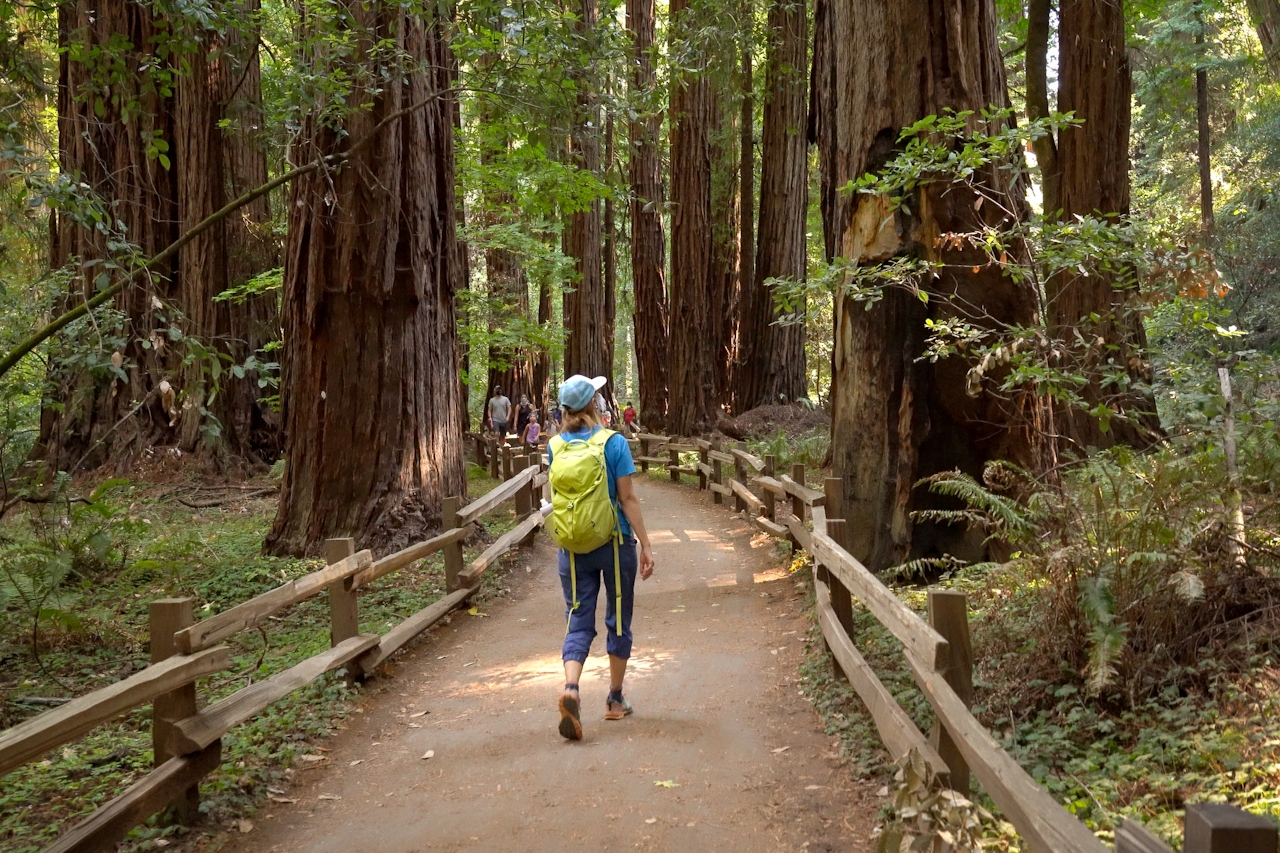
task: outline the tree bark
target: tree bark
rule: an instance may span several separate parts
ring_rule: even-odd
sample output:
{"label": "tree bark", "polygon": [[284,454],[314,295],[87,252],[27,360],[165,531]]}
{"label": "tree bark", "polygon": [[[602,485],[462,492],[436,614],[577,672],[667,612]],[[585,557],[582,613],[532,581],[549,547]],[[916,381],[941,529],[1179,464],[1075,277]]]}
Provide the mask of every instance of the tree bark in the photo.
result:
{"label": "tree bark", "polygon": [[290,441],[279,511],[264,548],[273,554],[316,554],[327,537],[354,536],[359,547],[385,552],[425,537],[438,523],[441,497],[466,493],[459,410],[453,264],[456,251],[452,106],[448,95],[450,58],[441,20],[387,4],[366,5],[345,0],[341,25],[353,27],[358,56],[368,55],[373,37],[388,41],[412,66],[386,68],[380,92],[355,92],[349,103],[369,103],[369,108],[347,114],[340,130],[321,120],[320,107],[306,120],[297,149],[307,159],[339,148],[342,138],[362,138],[386,115],[427,100],[426,107],[382,129],[375,142],[357,151],[339,172],[306,176],[292,185],[285,276],[285,338],[287,350],[283,411]]}
{"label": "tree bark", "polygon": [[[668,431],[678,435],[693,435],[713,425],[715,382],[713,336],[707,333],[710,326],[711,261],[713,248],[711,201],[712,161],[711,133],[714,104],[710,78],[705,71],[684,70],[673,76],[670,104],[670,159],[672,214],[672,254],[670,304]],[[697,11],[688,0],[675,0],[671,3],[672,39],[677,48],[687,32],[697,27]]]}
{"label": "tree bark", "polygon": [[760,405],[791,402],[806,395],[805,324],[774,325],[779,314],[767,282],[771,277],[804,281],[807,262],[806,220],[808,208],[808,150],[805,126],[807,101],[808,5],[790,0],[775,0],[768,15],[767,83],[769,94],[763,117],[759,241],[754,282],[743,294],[744,317],[740,347],[741,369],[738,396],[743,411]]}
{"label": "tree bark", "polygon": [[[664,202],[660,149],[661,115],[649,103],[629,123],[630,154],[629,165],[631,189],[630,211],[635,340],[641,419],[651,429],[665,429],[667,403],[668,314],[665,273],[666,255],[662,216]],[[653,60],[655,19],[654,0],[627,0],[627,24],[633,39],[634,57],[631,85],[637,97],[648,100],[656,93],[656,73]]]}
{"label": "tree bark", "polygon": [[[601,201],[595,197],[584,208],[570,213],[565,243],[568,255],[574,259],[576,279],[564,295],[565,374],[601,375],[610,378],[606,342],[605,292],[602,277],[602,246]],[[578,115],[569,141],[569,157],[576,168],[598,175],[600,168],[600,112],[593,69],[588,67],[576,70]],[[597,38],[598,12],[595,0],[580,0],[579,15],[574,28],[587,45],[594,44]]]}
{"label": "tree bark", "polygon": [[[1047,71],[1047,61],[1050,37],[1052,0],[1028,0],[1028,32],[1026,46],[1026,100],[1028,116],[1032,120],[1047,118],[1050,113]],[[1056,138],[1051,132],[1032,142],[1041,178],[1043,210],[1046,217],[1054,218],[1060,209],[1061,181]]]}
{"label": "tree bark", "polygon": [[613,112],[609,111],[605,123],[605,159],[603,170],[609,190],[603,204],[603,280],[604,294],[606,375],[611,381],[607,388],[608,396],[616,400],[616,390],[614,386],[617,296],[617,252],[615,211],[612,174],[615,162],[615,129]]}
{"label": "tree bark", "polygon": [[[69,302],[79,302],[121,273],[99,263],[110,258],[109,239],[128,238],[145,258],[159,252],[192,225],[246,189],[266,181],[265,157],[257,141],[261,120],[257,48],[211,30],[201,33],[205,46],[186,59],[173,88],[155,84],[149,75],[168,71],[169,56],[154,53],[172,23],[158,24],[148,6],[110,0],[100,4],[70,3],[59,7],[59,156],[61,172],[88,185],[125,230],[114,238],[79,224],[65,211],[51,216],[51,261],[57,267],[76,260],[80,266]],[[241,363],[271,338],[277,321],[274,297],[262,297],[239,304],[213,304],[209,298],[273,265],[274,250],[264,231],[269,211],[265,197],[191,241],[168,265],[123,290],[114,303],[122,318],[115,354],[124,375],[94,376],[82,371],[51,368],[52,398],[43,413],[37,454],[59,470],[106,464],[123,473],[150,447],[174,445],[201,453],[274,456],[279,444],[278,419],[261,404],[256,372],[240,380],[226,370],[226,357]],[[118,81],[101,79],[103,66],[75,59],[75,47],[119,53],[119,40],[134,45],[117,58],[126,67],[151,69]],[[217,126],[224,117],[232,124],[227,130]]]}
{"label": "tree bark", "polygon": [[[755,279],[755,142],[752,40],[749,32],[743,38],[741,61],[742,96],[739,131],[740,135],[739,148],[740,159],[739,174],[739,248],[738,291],[740,295],[739,322],[739,338],[731,373],[733,385],[732,401],[735,414],[742,413],[752,407],[745,402],[741,389],[745,383],[745,364],[750,355],[752,327],[752,310],[751,301]],[[752,6],[749,2],[743,11],[749,14]]]}
{"label": "tree bark", "polygon": [[704,332],[709,338],[713,378],[712,407],[716,413],[732,404],[731,368],[737,354],[739,320],[741,315],[738,284],[739,267],[739,184],[741,159],[737,148],[738,136],[735,132],[737,114],[726,107],[732,104],[730,74],[726,68],[717,81],[720,90],[713,95],[712,124],[716,129],[712,136],[711,212],[713,216],[711,269],[709,275],[708,313],[710,324]]}
{"label": "tree bark", "polygon": [[[1130,203],[1129,150],[1131,77],[1125,42],[1123,5],[1106,0],[1062,0],[1060,12],[1059,111],[1072,111],[1083,124],[1063,130],[1058,141],[1063,216],[1128,216]],[[1141,447],[1152,443],[1160,428],[1149,388],[1141,390],[1150,378],[1150,367],[1141,357],[1147,341],[1141,318],[1133,303],[1137,288],[1117,288],[1115,276],[1095,269],[1090,275],[1060,274],[1046,283],[1049,330],[1059,340],[1074,340],[1079,330],[1087,341],[1101,341],[1086,352],[1072,354],[1079,362],[1076,368],[1095,375],[1110,362],[1122,367],[1130,384],[1112,392],[1093,379],[1083,393],[1086,405],[1104,405],[1129,417],[1112,420],[1109,426],[1076,406],[1065,410],[1055,420],[1078,449],[1123,443]]]}
{"label": "tree bark", "polygon": [[1247,5],[1272,76],[1276,79],[1280,79],[1280,0],[1247,0]]}
{"label": "tree bark", "polygon": [[[984,462],[1001,457],[1029,463],[1033,450],[1031,435],[1038,425],[987,392],[973,398],[963,392],[968,365],[959,359],[920,361],[926,339],[925,319],[952,317],[961,305],[983,306],[983,324],[1028,323],[1035,316],[1036,302],[1032,288],[1016,286],[997,269],[979,265],[978,253],[941,247],[932,236],[998,224],[991,205],[975,210],[975,193],[960,186],[929,186],[912,200],[909,211],[892,212],[887,198],[838,192],[847,181],[877,170],[891,157],[901,128],[945,109],[974,110],[1006,102],[1004,67],[997,43],[997,18],[992,0],[955,0],[944,7],[927,0],[820,0],[816,15],[814,125],[823,165],[823,217],[829,252],[867,265],[903,254],[942,260],[939,276],[926,284],[932,297],[927,305],[903,288],[886,288],[883,299],[870,308],[837,293],[832,415],[833,472],[844,480],[845,512],[861,520],[854,529],[852,553],[875,571],[913,557],[947,552],[970,558],[981,557],[982,543],[960,529],[913,522],[912,511],[933,505],[936,498],[913,484],[932,473],[958,468],[980,477]],[[1021,185],[1009,185],[1006,173],[993,168],[980,176],[988,192],[1002,194],[1010,210],[1022,210]],[[998,130],[974,116],[974,129]]]}

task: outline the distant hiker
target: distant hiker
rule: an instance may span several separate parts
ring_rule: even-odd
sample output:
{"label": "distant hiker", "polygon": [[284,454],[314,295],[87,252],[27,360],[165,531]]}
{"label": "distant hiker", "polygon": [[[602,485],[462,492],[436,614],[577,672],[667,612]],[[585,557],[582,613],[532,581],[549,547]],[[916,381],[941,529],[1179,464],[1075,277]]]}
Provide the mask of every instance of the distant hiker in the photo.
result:
{"label": "distant hiker", "polygon": [[508,426],[511,407],[511,401],[503,395],[500,387],[494,386],[493,395],[487,403],[487,415],[491,427],[498,435],[499,441],[505,440]]}
{"label": "distant hiker", "polygon": [[630,429],[636,422],[638,414],[631,401],[628,401],[623,412],[623,420],[624,426]]}
{"label": "distant hiker", "polygon": [[[602,394],[597,394],[595,398],[595,405],[600,423],[606,428],[611,426],[612,422],[612,414],[608,403]],[[603,379],[603,377],[595,377],[598,379]]]}
{"label": "distant hiker", "polygon": [[526,427],[529,421],[530,414],[534,411],[526,395],[521,395],[519,403],[517,407],[516,432],[518,436],[523,436]]}
{"label": "distant hiker", "polygon": [[539,419],[536,412],[531,412],[529,418],[529,420],[521,434],[523,442],[530,449],[536,449],[538,445],[540,437],[540,432]]}
{"label": "distant hiker", "polygon": [[548,425],[549,429],[549,433],[557,433],[560,431],[563,415],[559,405],[553,405],[550,411],[550,415]]}
{"label": "distant hiker", "polygon": [[[596,632],[595,610],[601,585],[606,589],[605,618],[611,687],[606,701],[605,720],[620,720],[633,711],[623,694],[623,682],[632,647],[631,627],[636,574],[647,580],[654,571],[652,551],[631,478],[636,470],[625,437],[602,427],[595,397],[607,379],[573,375],[559,389],[559,399],[565,409],[563,431],[548,442],[549,474],[553,505],[547,529],[560,547],[558,565],[568,624],[562,650],[566,682],[559,703],[559,734],[570,740],[582,739],[579,680]],[[636,551],[636,538],[640,544],[639,560]]]}

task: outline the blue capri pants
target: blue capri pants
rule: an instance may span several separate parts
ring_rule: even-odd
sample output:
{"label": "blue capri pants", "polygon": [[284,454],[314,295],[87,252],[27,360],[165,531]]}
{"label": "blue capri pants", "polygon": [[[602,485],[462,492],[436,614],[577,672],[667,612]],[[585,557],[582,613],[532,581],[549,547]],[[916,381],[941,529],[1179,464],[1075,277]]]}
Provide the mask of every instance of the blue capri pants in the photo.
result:
{"label": "blue capri pants", "polygon": [[618,547],[618,565],[621,583],[622,610],[620,631],[618,630],[617,597],[613,544],[609,543],[589,553],[574,555],[577,601],[575,609],[569,552],[560,548],[558,564],[568,626],[562,653],[563,660],[585,662],[596,634],[596,607],[601,585],[605,590],[605,605],[606,647],[608,654],[624,659],[630,658],[633,638],[631,627],[635,584],[638,568],[635,538],[625,537]]}

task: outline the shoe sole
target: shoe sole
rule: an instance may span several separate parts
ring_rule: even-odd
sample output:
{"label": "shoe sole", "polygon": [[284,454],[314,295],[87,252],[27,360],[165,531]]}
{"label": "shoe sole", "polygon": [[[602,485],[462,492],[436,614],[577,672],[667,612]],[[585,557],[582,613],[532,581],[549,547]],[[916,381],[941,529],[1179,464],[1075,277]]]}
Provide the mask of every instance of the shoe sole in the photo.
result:
{"label": "shoe sole", "polygon": [[621,711],[606,711],[604,718],[606,720],[614,721],[623,719],[632,713],[632,709],[628,709]]}
{"label": "shoe sole", "polygon": [[568,740],[582,740],[583,732],[579,716],[579,699],[568,692],[560,697],[558,705],[561,716],[558,729],[560,734]]}

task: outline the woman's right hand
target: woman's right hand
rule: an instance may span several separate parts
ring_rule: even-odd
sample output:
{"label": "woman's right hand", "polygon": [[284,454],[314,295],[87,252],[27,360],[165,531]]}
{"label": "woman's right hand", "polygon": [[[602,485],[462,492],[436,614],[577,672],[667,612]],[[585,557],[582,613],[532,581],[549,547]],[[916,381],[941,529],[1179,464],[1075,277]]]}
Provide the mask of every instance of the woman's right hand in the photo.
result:
{"label": "woman's right hand", "polygon": [[653,574],[654,568],[654,562],[652,552],[648,542],[642,543],[639,564],[639,573],[642,580],[646,580]]}

